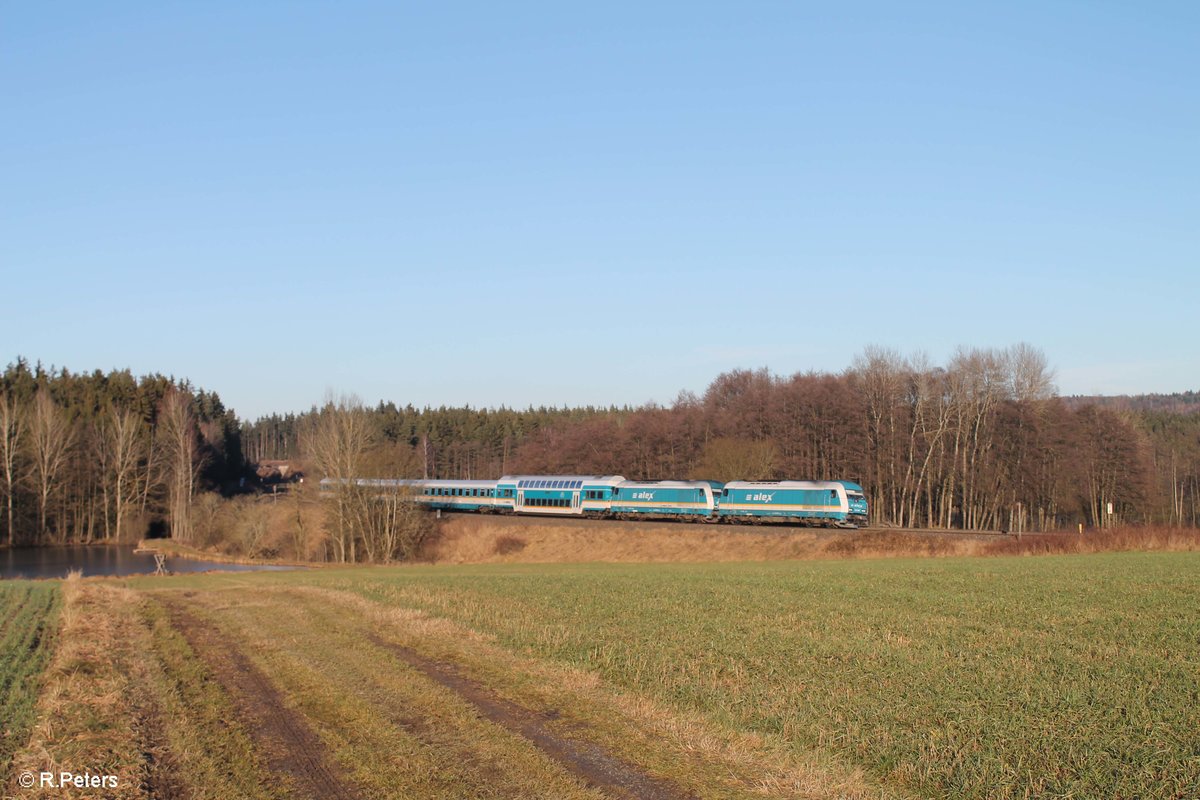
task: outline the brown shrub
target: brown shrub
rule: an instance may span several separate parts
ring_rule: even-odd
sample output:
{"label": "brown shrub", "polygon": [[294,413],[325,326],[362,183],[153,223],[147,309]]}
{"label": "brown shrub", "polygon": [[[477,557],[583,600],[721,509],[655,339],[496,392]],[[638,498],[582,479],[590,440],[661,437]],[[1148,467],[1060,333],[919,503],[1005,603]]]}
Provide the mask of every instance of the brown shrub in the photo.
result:
{"label": "brown shrub", "polygon": [[940,536],[920,535],[897,529],[869,529],[864,531],[850,532],[829,541],[823,549],[825,553],[844,557],[888,555],[913,556],[940,556],[962,554],[964,542],[958,541]]}
{"label": "brown shrub", "polygon": [[1177,551],[1200,550],[1200,528],[1147,527],[1126,527],[1103,530],[1087,529],[1081,534],[1077,532],[1061,532],[1012,536],[999,541],[987,543],[982,552],[988,555],[1033,555],[1157,550],[1162,551]]}
{"label": "brown shrub", "polygon": [[525,548],[527,543],[525,539],[518,536],[506,534],[503,534],[496,537],[494,544],[494,552],[498,555],[506,555],[519,552]]}

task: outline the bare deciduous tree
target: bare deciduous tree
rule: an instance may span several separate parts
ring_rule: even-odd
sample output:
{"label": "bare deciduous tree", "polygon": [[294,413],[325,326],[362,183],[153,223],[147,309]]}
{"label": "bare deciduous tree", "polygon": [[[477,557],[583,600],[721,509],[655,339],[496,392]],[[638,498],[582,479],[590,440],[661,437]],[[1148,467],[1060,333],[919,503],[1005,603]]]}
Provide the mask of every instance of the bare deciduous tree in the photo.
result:
{"label": "bare deciduous tree", "polygon": [[14,517],[14,505],[21,445],[25,430],[26,416],[25,409],[19,405],[15,397],[7,392],[0,392],[0,475],[4,480],[6,512],[6,537],[8,545],[15,544]]}
{"label": "bare deciduous tree", "polygon": [[1010,393],[1017,402],[1023,403],[1046,400],[1055,395],[1054,372],[1050,367],[1044,352],[1030,344],[1021,342],[1011,347],[1006,352],[1010,376]]}
{"label": "bare deciduous tree", "polygon": [[36,393],[30,418],[29,447],[31,462],[31,475],[38,501],[38,523],[40,535],[49,537],[48,512],[51,501],[60,487],[60,480],[74,440],[74,430],[65,414],[45,390]]}
{"label": "bare deciduous tree", "polygon": [[139,477],[140,469],[148,459],[146,451],[148,442],[144,423],[134,411],[110,404],[98,421],[97,451],[98,461],[102,470],[101,483],[105,512],[105,539],[121,540],[126,531],[126,522],[140,492]]}
{"label": "bare deciduous tree", "polygon": [[172,537],[186,544],[192,540],[190,517],[191,505],[200,469],[202,465],[198,447],[198,435],[195,416],[192,411],[192,399],[189,393],[172,388],[164,397],[159,417],[159,437],[163,460],[162,464],[168,504],[168,512]]}
{"label": "bare deciduous tree", "polygon": [[733,480],[765,480],[772,477],[778,447],[773,442],[764,440],[752,441],[726,437],[713,439],[705,446],[701,460],[692,473],[695,479],[710,479],[725,482]]}
{"label": "bare deciduous tree", "polygon": [[415,502],[411,487],[384,486],[358,492],[358,501],[355,505],[356,527],[360,534],[366,559],[373,563],[387,563],[397,559],[404,560],[413,554],[431,528],[430,513]]}
{"label": "bare deciduous tree", "polygon": [[362,469],[366,455],[375,440],[375,430],[371,419],[359,398],[351,396],[334,399],[330,397],[318,413],[314,415],[303,437],[303,447],[309,458],[323,476],[337,481],[341,489],[334,495],[330,534],[339,562],[357,561],[356,521],[366,494],[351,482],[363,476]]}

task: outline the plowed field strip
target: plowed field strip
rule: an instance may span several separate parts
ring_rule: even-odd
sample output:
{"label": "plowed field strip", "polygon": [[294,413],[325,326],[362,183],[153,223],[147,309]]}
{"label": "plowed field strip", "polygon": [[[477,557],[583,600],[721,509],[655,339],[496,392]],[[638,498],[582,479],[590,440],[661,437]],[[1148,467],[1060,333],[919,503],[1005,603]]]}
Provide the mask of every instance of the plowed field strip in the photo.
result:
{"label": "plowed field strip", "polygon": [[429,659],[406,647],[371,635],[373,643],[389,651],[399,659],[440,685],[453,691],[476,707],[481,715],[490,721],[529,740],[543,752],[589,784],[615,797],[643,800],[683,800],[696,796],[685,792],[669,782],[654,778],[635,766],[612,755],[599,746],[589,742],[564,736],[553,731],[547,725],[554,717],[550,715],[537,713],[497,696],[485,687],[462,675],[451,665]]}
{"label": "plowed field strip", "polygon": [[302,716],[285,705],[283,695],[257,667],[211,624],[193,615],[175,601],[165,602],[171,622],[213,672],[220,683],[233,695],[244,714],[250,730],[261,745],[270,769],[291,778],[295,796],[324,800],[352,800],[360,795],[358,791],[337,775],[336,768],[330,764],[325,746]]}

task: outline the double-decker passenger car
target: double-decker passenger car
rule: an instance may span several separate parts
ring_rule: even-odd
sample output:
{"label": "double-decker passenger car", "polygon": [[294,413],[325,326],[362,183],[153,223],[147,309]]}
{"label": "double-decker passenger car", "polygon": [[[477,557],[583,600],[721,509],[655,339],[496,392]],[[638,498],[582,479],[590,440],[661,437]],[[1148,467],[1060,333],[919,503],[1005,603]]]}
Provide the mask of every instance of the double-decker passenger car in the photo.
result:
{"label": "double-decker passenger car", "polygon": [[495,482],[498,499],[497,507],[517,513],[538,514],[600,515],[607,512],[614,487],[626,482],[622,476],[505,476]]}

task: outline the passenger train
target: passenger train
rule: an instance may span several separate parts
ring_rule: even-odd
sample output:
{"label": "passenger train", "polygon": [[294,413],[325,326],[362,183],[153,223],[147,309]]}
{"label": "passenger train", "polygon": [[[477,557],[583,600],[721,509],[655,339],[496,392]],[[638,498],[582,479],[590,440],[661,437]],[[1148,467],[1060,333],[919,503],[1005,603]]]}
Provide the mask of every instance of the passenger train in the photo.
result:
{"label": "passenger train", "polygon": [[[630,481],[621,476],[527,476],[505,476],[497,480],[418,480],[356,479],[354,485],[383,492],[403,491],[433,510],[620,519],[664,519],[710,522],[775,522],[856,528],[867,526],[868,506],[862,487],[849,481],[662,481],[650,482]],[[328,478],[321,481],[322,494],[331,494],[347,482]]]}

